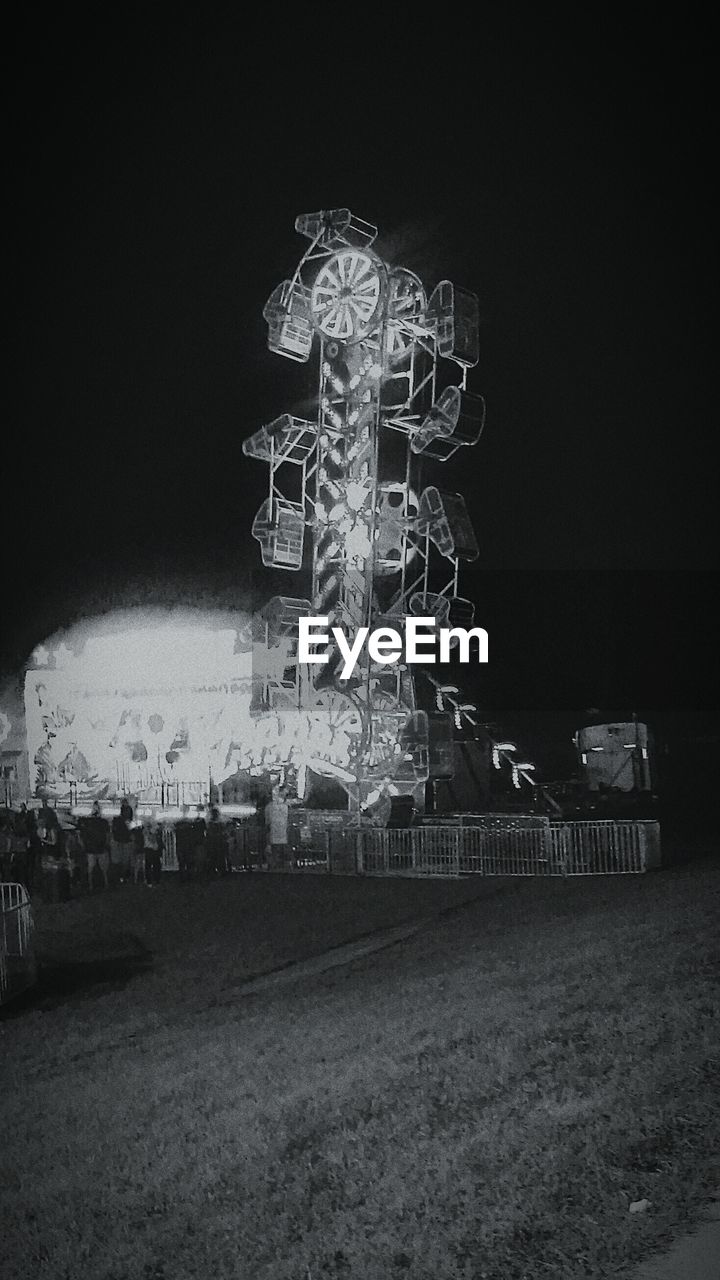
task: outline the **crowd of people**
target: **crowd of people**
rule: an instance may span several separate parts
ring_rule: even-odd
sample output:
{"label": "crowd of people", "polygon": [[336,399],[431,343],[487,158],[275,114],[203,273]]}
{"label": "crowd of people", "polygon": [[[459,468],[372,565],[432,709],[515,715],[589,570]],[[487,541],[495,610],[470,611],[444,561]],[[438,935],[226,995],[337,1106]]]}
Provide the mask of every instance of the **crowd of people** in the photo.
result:
{"label": "crowd of people", "polygon": [[[68,897],[73,886],[91,892],[123,883],[154,885],[160,884],[168,829],[162,820],[162,812],[148,822],[137,817],[129,800],[123,798],[119,811],[109,818],[104,815],[101,801],[95,801],[89,815],[63,819],[46,801],[36,810],[22,803],[19,809],[0,811],[0,880],[22,883],[31,896],[38,891],[45,897],[51,880],[55,888],[51,896]],[[288,830],[289,800],[283,789],[276,786],[264,811],[260,810],[255,824],[241,833],[221,818],[219,808],[197,806],[193,814],[187,806],[181,818],[173,824],[175,853],[180,880],[189,880],[227,875],[233,868],[250,871],[255,864],[278,868],[288,865]],[[62,892],[56,890],[60,884],[66,886]]]}
{"label": "crowd of people", "polygon": [[0,880],[17,882],[25,885],[29,892],[33,891],[42,855],[52,831],[54,849],[58,846],[55,833],[56,815],[51,811],[54,821],[52,828],[42,810],[38,814],[23,803],[18,810],[6,809],[0,812]]}
{"label": "crowd of people", "polygon": [[113,880],[143,882],[150,885],[159,883],[162,869],[163,833],[161,823],[155,822],[147,826],[135,818],[131,804],[124,798],[119,811],[110,822],[103,816],[100,801],[95,801],[90,816],[78,819],[78,834],[81,847],[85,855],[88,889],[92,891],[99,871],[105,888],[110,888],[111,872]]}
{"label": "crowd of people", "polygon": [[44,802],[37,811],[22,803],[18,810],[7,809],[0,814],[0,879],[23,884],[31,896],[38,891],[47,892],[50,879],[55,885],[85,883],[91,892],[99,884],[107,888],[113,883],[131,880],[151,885],[159,882],[161,874],[163,832],[159,822],[147,825],[135,820],[131,805],[126,800],[110,823],[102,814],[99,802],[94,803],[90,816],[71,819]]}

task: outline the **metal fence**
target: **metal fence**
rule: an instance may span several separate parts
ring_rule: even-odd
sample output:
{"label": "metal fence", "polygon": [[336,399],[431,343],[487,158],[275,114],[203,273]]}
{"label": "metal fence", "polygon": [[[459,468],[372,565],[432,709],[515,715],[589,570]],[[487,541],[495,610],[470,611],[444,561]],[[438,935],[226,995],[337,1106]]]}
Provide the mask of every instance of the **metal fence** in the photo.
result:
{"label": "metal fence", "polygon": [[0,1003],[19,993],[35,982],[37,974],[37,968],[34,944],[34,925],[31,905],[27,891],[23,885],[16,883],[1,883],[0,888]]}
{"label": "metal fence", "polygon": [[[226,828],[227,853],[231,868],[238,871],[260,865],[263,859],[265,846],[264,830],[256,823],[248,822]],[[162,872],[179,872],[179,866],[177,851],[176,827],[169,823],[163,825],[161,865]]]}
{"label": "metal fence", "polygon": [[369,830],[362,835],[360,853],[362,871],[367,874],[387,873],[393,869],[427,875],[457,876],[470,874],[491,875],[532,875],[545,874],[547,870],[547,827],[537,824],[525,828],[515,825],[505,827],[489,823],[482,827],[440,826],[417,827],[406,830]]}
{"label": "metal fence", "polygon": [[163,826],[162,831],[162,843],[161,866],[161,871],[178,871],[178,862],[176,848],[176,836],[174,826],[168,824]]}
{"label": "metal fence", "polygon": [[[402,829],[355,828],[349,825],[347,813],[303,810],[293,820],[286,860],[273,866],[274,870],[312,871],[339,874],[441,876],[569,876],[600,874],[639,874],[660,864],[660,823],[642,820],[598,820],[558,822],[539,815],[474,814],[453,816],[446,823],[434,819],[419,826]],[[257,823],[241,824],[228,835],[229,862],[235,871],[264,863],[264,833]],[[162,867],[164,871],[178,870],[174,828],[169,824],[164,830]]]}
{"label": "metal fence", "polygon": [[472,875],[507,876],[568,876],[600,874],[638,874],[660,864],[660,824],[650,821],[604,821],[558,822],[538,816],[473,815],[473,825],[425,825],[404,829],[332,829],[317,833],[311,845],[295,863],[299,869],[313,866],[335,874],[402,875],[454,877]]}
{"label": "metal fence", "polygon": [[660,865],[661,859],[660,826],[656,820],[579,820],[565,823],[553,822],[549,823],[549,841],[554,874],[578,875],[597,874],[626,874],[641,873]]}

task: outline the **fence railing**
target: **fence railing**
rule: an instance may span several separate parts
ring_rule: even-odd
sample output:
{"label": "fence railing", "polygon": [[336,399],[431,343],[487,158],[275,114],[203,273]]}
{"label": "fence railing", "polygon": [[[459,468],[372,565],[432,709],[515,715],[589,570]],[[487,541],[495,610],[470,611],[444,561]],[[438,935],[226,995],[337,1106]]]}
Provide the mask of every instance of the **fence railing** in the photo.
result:
{"label": "fence railing", "polygon": [[[647,820],[595,820],[559,822],[543,816],[512,814],[461,815],[444,824],[434,821],[415,827],[397,829],[355,828],[349,826],[346,814],[305,811],[292,833],[285,862],[272,869],[328,872],[332,874],[447,876],[569,876],[600,874],[638,874],[660,864],[660,823]],[[229,836],[228,853],[234,870],[264,861],[263,831],[253,823],[238,828]],[[178,870],[174,828],[168,824],[164,830],[162,867],[164,871]]]}
{"label": "fence railing", "polygon": [[580,820],[565,823],[550,822],[549,833],[552,866],[559,868],[559,873],[569,875],[640,873],[661,865],[660,824],[655,820]]}
{"label": "fence railing", "polygon": [[428,875],[534,875],[547,873],[547,828],[535,826],[524,829],[518,826],[504,828],[488,824],[484,827],[436,826],[413,828],[406,830],[369,830],[362,833],[361,848],[362,870],[367,874],[387,873],[393,869]]}
{"label": "fence railing", "polygon": [[0,1004],[34,983],[37,975],[37,968],[34,944],[34,924],[31,904],[26,888],[19,883],[1,883],[0,891]]}
{"label": "fence railing", "polygon": [[[259,865],[264,855],[265,844],[264,831],[255,823],[246,823],[234,828],[229,828],[226,833],[228,859],[231,867],[237,871],[254,865]],[[161,862],[161,869],[165,872],[178,872],[180,867],[177,851],[176,828],[171,824],[165,824],[163,828],[163,838]]]}
{"label": "fence railing", "polygon": [[161,867],[162,871],[178,871],[178,862],[176,848],[176,836],[174,826],[168,824],[163,826],[162,835],[162,842]]}
{"label": "fence railing", "polygon": [[374,875],[464,876],[469,875],[510,876],[555,876],[641,873],[660,864],[660,824],[650,821],[599,821],[557,822],[533,815],[473,815],[471,827],[457,822],[447,825],[424,825],[405,829],[335,828],[316,832],[310,845],[296,851],[296,868],[323,867],[329,872]]}

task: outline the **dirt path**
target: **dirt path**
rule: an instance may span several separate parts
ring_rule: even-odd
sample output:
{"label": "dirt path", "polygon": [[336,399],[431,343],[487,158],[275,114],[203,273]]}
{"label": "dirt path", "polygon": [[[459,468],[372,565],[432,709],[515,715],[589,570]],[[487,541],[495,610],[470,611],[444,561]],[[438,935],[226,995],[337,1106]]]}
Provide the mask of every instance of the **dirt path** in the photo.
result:
{"label": "dirt path", "polygon": [[334,948],[322,954],[303,961],[295,962],[280,969],[242,983],[233,997],[253,994],[280,985],[285,985],[306,977],[317,975],[394,945],[412,936],[432,921],[421,920],[381,931],[369,937]]}

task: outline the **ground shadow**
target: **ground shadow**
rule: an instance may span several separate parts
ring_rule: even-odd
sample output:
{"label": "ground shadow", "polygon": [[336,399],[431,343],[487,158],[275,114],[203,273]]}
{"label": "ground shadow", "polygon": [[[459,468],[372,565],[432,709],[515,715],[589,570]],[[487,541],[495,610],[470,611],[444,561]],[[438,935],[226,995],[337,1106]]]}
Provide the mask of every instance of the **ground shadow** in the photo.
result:
{"label": "ground shadow", "polygon": [[51,1010],[72,1000],[100,998],[109,992],[121,989],[134,979],[153,968],[153,954],[145,949],[129,955],[113,956],[61,963],[50,960],[40,963],[36,983],[12,998],[0,1008],[0,1021],[8,1020],[34,1010]]}

